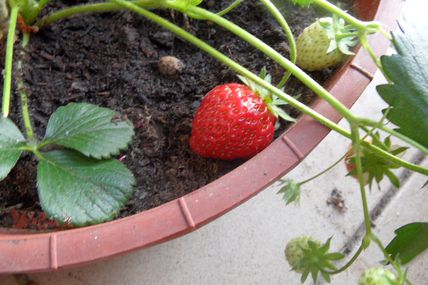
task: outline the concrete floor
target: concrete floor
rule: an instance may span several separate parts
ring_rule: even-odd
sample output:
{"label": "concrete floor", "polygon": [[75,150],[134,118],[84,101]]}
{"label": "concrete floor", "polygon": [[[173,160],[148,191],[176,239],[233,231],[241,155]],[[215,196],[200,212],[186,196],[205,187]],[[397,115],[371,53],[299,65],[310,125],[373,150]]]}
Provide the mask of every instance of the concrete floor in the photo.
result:
{"label": "concrete floor", "polygon": [[[300,235],[310,235],[323,241],[333,235],[332,249],[341,250],[346,246],[354,250],[357,244],[363,220],[358,186],[354,179],[347,177],[343,165],[339,165],[330,172],[317,180],[305,185],[300,206],[293,205],[286,207],[276,193],[279,185],[274,185],[243,205],[197,231],[173,241],[104,262],[79,268],[52,273],[32,274],[30,277],[41,285],[117,285],[168,284],[299,284],[299,275],[292,272],[284,259],[283,250],[287,240]],[[393,230],[404,224],[415,221],[427,221],[428,207],[428,189],[418,190],[426,180],[425,176],[400,172],[402,186],[399,192],[387,183],[382,183],[381,192],[375,188],[369,194],[369,206],[380,213],[374,221],[376,234],[386,243],[394,237]],[[348,143],[344,138],[332,133],[294,170],[286,177],[301,179],[312,175],[323,169],[342,155],[348,147]],[[373,245],[349,271],[333,279],[332,284],[356,284],[361,272],[368,267],[378,265],[383,256]],[[375,93],[374,87],[384,80],[378,73],[374,80],[353,109],[356,113],[375,118],[384,104]],[[428,251],[410,264],[409,275],[414,284],[427,284],[428,276]],[[333,190],[340,191],[345,202],[345,211],[340,211],[327,203]],[[428,4],[426,0],[407,1],[419,11],[426,11]],[[409,152],[406,157],[412,161],[417,161],[428,167],[428,159],[422,160],[419,153]],[[0,285],[18,285],[12,276],[0,277]]]}

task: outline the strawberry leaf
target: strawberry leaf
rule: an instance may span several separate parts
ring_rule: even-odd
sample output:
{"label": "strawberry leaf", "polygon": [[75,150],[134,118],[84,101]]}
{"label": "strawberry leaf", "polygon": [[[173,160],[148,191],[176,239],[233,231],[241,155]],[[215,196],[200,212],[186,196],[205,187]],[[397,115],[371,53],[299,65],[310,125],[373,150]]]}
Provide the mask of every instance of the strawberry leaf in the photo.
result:
{"label": "strawberry leaf", "polygon": [[63,107],[60,107],[51,117],[48,124],[46,134],[42,145],[55,144],[74,149],[89,157],[93,157],[98,159],[111,157],[113,155],[118,154],[120,150],[125,149],[131,140],[134,133],[132,125],[128,120],[120,117],[119,113],[112,110],[85,103],[71,103]]}
{"label": "strawberry leaf", "polygon": [[0,181],[4,179],[15,165],[19,158],[22,152],[19,148],[20,146],[25,145],[25,139],[20,131],[16,126],[10,119],[6,118],[0,118]]}
{"label": "strawberry leaf", "polygon": [[133,187],[135,180],[132,174],[123,164],[116,160],[103,160],[101,161],[86,157],[72,150],[60,150],[43,153],[38,166],[37,183],[41,205],[44,211],[51,217],[62,223],[71,223],[78,226],[81,226],[103,222],[112,219],[124,205],[133,192]]}
{"label": "strawberry leaf", "polygon": [[419,223],[414,223],[408,224],[395,230],[396,237],[392,240],[386,248],[386,250],[394,259],[398,257],[402,265],[409,262],[428,248],[428,223],[417,222]]}
{"label": "strawberry leaf", "polygon": [[428,21],[416,21],[411,23],[404,20],[400,22],[400,30],[393,33],[393,43],[398,54],[382,57],[381,62],[387,77],[393,82],[390,84],[381,85],[377,87],[378,92],[385,102],[389,104],[391,108],[386,117],[393,123],[399,127],[397,131],[405,135],[428,148],[428,43]]}

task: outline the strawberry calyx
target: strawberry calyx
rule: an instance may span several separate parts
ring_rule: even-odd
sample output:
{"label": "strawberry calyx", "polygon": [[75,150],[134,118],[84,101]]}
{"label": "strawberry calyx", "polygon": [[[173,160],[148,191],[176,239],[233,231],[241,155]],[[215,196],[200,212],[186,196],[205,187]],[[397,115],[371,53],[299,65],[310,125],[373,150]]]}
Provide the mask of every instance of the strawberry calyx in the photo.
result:
{"label": "strawberry calyx", "polygon": [[318,19],[317,21],[321,27],[325,30],[327,36],[330,40],[330,44],[326,52],[329,53],[337,49],[344,55],[353,55],[352,48],[358,44],[358,37],[359,33],[357,29],[350,25],[346,25],[345,21],[343,19],[333,15],[333,17],[327,17]]}
{"label": "strawberry calyx", "polygon": [[[256,94],[262,98],[268,109],[277,119],[281,118],[286,121],[293,122],[297,120],[286,113],[281,107],[288,104],[288,103],[282,99],[272,92],[263,87],[251,80],[245,77],[238,75],[239,79],[247,86]],[[265,67],[263,67],[259,75],[261,79],[270,84],[272,83],[272,77],[267,71]],[[284,91],[284,87],[279,90]]]}

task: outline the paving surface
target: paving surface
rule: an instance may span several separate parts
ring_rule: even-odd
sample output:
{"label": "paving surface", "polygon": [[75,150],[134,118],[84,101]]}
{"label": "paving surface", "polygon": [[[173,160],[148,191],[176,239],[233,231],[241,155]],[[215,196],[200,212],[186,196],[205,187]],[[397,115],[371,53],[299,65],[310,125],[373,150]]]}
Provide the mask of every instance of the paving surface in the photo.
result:
{"label": "paving surface", "polygon": [[[333,235],[332,248],[340,251],[347,247],[352,251],[358,246],[359,230],[362,226],[363,217],[358,187],[354,179],[347,177],[344,167],[340,164],[330,172],[317,180],[305,185],[300,206],[293,205],[286,207],[276,193],[279,185],[274,185],[243,205],[197,231],[173,241],[104,262],[79,268],[51,273],[34,274],[29,276],[41,285],[120,285],[170,284],[300,284],[298,275],[292,272],[284,259],[283,250],[287,240],[300,235],[310,235],[323,241]],[[387,183],[382,183],[380,191],[375,188],[369,193],[369,204],[376,214],[374,230],[385,243],[392,239],[394,229],[409,222],[428,220],[428,189],[419,190],[427,178],[419,175],[400,172],[402,186],[399,191]],[[337,134],[330,134],[297,168],[287,175],[287,178],[305,179],[323,169],[342,156],[348,146],[348,142]],[[333,279],[332,284],[356,284],[360,274],[365,268],[377,265],[383,255],[373,246],[366,251],[358,262],[347,272]],[[384,105],[375,93],[374,86],[384,81],[378,73],[373,82],[353,108],[356,113],[375,118]],[[414,284],[428,284],[428,251],[410,264],[409,275]],[[341,209],[327,203],[331,197],[333,190],[342,194],[345,208]],[[416,152],[411,152],[406,155],[407,160],[416,161],[428,167],[428,159],[422,160],[421,155]],[[16,281],[10,276],[0,277],[0,285],[17,285]],[[427,0],[413,0],[408,2],[424,11],[423,6],[428,8]]]}

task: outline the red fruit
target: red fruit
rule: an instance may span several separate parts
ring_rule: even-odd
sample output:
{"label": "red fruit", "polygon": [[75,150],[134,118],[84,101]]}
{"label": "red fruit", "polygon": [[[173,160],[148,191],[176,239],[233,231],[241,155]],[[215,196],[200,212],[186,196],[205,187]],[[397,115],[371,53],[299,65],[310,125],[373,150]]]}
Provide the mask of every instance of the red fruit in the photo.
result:
{"label": "red fruit", "polygon": [[229,160],[240,158],[250,158],[262,150],[271,143],[274,135],[276,118],[270,111],[262,98],[248,87],[242,84],[234,83],[219,86],[210,91],[203,100],[194,118],[190,143],[192,150],[201,156]]}

